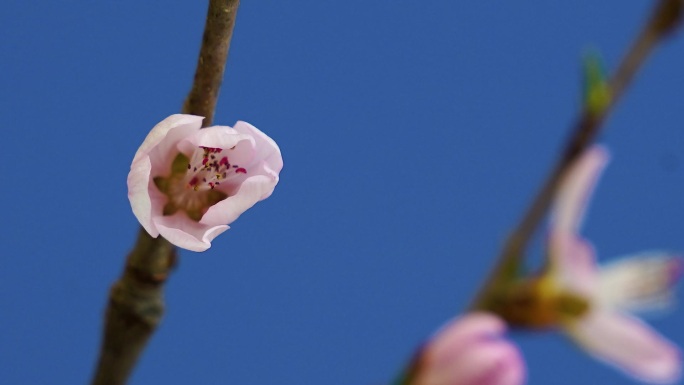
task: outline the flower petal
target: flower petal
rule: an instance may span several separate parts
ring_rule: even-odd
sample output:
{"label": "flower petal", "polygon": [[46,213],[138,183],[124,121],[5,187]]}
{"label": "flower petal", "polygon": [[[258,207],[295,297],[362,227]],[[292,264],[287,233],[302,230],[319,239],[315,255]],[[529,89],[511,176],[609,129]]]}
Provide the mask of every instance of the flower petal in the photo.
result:
{"label": "flower petal", "polygon": [[681,363],[680,352],[676,347],[638,319],[608,311],[594,311],[571,326],[568,331],[576,340],[581,345],[597,358],[615,366],[629,374],[646,382],[662,384],[675,383],[681,376]]}
{"label": "flower petal", "polygon": [[674,285],[680,278],[684,262],[682,258],[668,253],[658,252],[649,252],[619,259],[602,267],[600,275],[600,283],[599,300],[603,306],[616,307],[624,310],[635,311],[662,310],[668,307],[672,302],[673,295],[672,290]]}
{"label": "flower petal", "polygon": [[220,148],[226,150],[236,146],[242,141],[246,141],[251,144],[246,147],[246,155],[239,154],[243,158],[247,157],[250,159],[241,160],[243,163],[245,160],[250,161],[253,156],[254,150],[254,139],[248,135],[242,134],[230,127],[224,126],[214,126],[204,128],[193,135],[187,138],[187,140],[179,144],[179,150],[185,153],[192,153],[199,147]]}
{"label": "flower petal", "polygon": [[549,256],[552,270],[554,274],[563,286],[587,295],[593,296],[597,285],[598,273],[594,249],[590,243],[576,235],[571,233],[556,232],[551,235],[549,250]]}
{"label": "flower petal", "polygon": [[159,194],[155,194],[156,189],[150,189],[150,177],[160,166],[156,154],[160,152],[159,148],[166,142],[171,142],[173,146],[183,135],[187,135],[188,131],[197,130],[201,127],[202,117],[192,115],[176,114],[168,117],[153,127],[135,154],[127,180],[129,200],[134,214],[146,231],[154,238],[160,234],[152,219],[152,213],[157,211],[161,204]]}
{"label": "flower petal", "polygon": [[519,351],[512,343],[500,338],[506,328],[504,323],[498,317],[485,313],[473,313],[460,318],[456,318],[435,334],[423,351],[423,355],[420,359],[421,364],[420,369],[411,383],[417,385],[515,385],[520,384],[524,381],[525,373],[523,361]]}
{"label": "flower petal", "polygon": [[523,384],[525,376],[524,363],[521,355],[518,349],[509,342],[502,340],[496,341],[481,341],[465,354],[461,360],[457,364],[450,367],[451,373],[451,378],[456,381],[448,383],[480,385],[508,385]]}
{"label": "flower petal", "polygon": [[499,318],[490,313],[480,312],[474,312],[461,317],[457,317],[450,321],[435,333],[430,341],[430,355],[437,357],[450,357],[450,354],[457,353],[454,347],[462,347],[467,340],[480,338],[484,336],[502,335],[506,329],[506,324]]}
{"label": "flower petal", "polygon": [[260,201],[271,195],[278,181],[277,177],[262,175],[255,175],[244,180],[237,191],[232,195],[214,205],[209,208],[200,221],[200,223],[207,225],[229,224],[236,220],[240,215]]}
{"label": "flower petal", "polygon": [[211,245],[211,241],[217,236],[229,228],[226,224],[221,225],[211,226],[192,221],[183,213],[178,213],[171,216],[159,216],[154,218],[155,225],[158,229],[160,234],[171,243],[179,247],[193,251],[199,252],[207,250]]}
{"label": "flower petal", "polygon": [[511,343],[503,340],[482,340],[467,345],[467,349],[456,359],[438,366],[429,367],[422,373],[418,375],[413,383],[419,385],[513,385],[523,383],[525,375],[524,366],[520,353]]}
{"label": "flower petal", "polygon": [[249,123],[242,121],[238,121],[233,128],[240,133],[247,134],[254,138],[256,151],[255,155],[255,159],[265,162],[272,171],[277,175],[283,169],[283,162],[280,150],[274,140]]}
{"label": "flower petal", "polygon": [[132,163],[130,172],[129,172],[127,181],[128,189],[128,196],[131,207],[134,214],[140,223],[151,236],[155,238],[159,235],[158,231],[152,220],[152,205],[149,188],[151,165],[149,157],[142,157]]}
{"label": "flower petal", "polygon": [[594,188],[599,175],[602,170],[608,161],[609,157],[608,151],[602,146],[595,145],[585,151],[577,161],[569,168],[560,185],[551,212],[551,232],[562,231],[577,232],[580,226],[588,204],[588,200]]}
{"label": "flower petal", "polygon": [[183,114],[175,114],[168,117],[153,127],[139,148],[134,158],[134,161],[143,156],[147,155],[150,151],[161,143],[166,138],[170,130],[177,128],[182,128],[175,138],[171,138],[170,142],[176,142],[188,134],[184,131],[187,129],[199,130],[203,117],[199,116]]}

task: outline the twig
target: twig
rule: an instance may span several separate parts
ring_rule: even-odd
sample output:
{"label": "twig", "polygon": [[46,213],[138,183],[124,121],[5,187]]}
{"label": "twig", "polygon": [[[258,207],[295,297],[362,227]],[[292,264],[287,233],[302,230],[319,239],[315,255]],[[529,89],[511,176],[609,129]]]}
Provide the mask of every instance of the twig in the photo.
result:
{"label": "twig", "polygon": [[145,230],[141,229],[135,246],[128,257],[123,275],[112,287],[105,317],[104,338],[96,373],[92,385],[125,384],[139,356],[161,319],[164,310],[163,293],[163,286],[176,262],[176,248],[162,237],[154,238],[150,237]]}
{"label": "twig", "polygon": [[[151,238],[145,230],[141,229],[135,246],[127,257],[125,269],[121,277],[111,288],[105,319],[102,347],[91,385],[120,385],[125,384],[147,342],[161,320],[164,310],[163,287],[177,261],[176,248],[162,237]],[[203,122],[205,126],[211,124],[220,88],[237,11],[240,0],[210,0],[205,29],[193,86],[183,106],[183,112],[207,117]]]}
{"label": "twig", "polygon": [[586,105],[578,119],[561,157],[521,221],[506,241],[497,264],[471,306],[472,309],[486,309],[490,307],[490,302],[495,294],[499,284],[510,276],[511,271],[518,268],[524,257],[524,253],[528,243],[547,211],[564,172],[595,138],[608,114],[630,83],[636,73],[655,47],[681,24],[684,7],[684,0],[661,0],[656,6],[653,14],[632,45],[608,85],[611,98],[607,106],[599,111],[591,111]]}
{"label": "twig", "polygon": [[205,117],[203,126],[210,126],[212,122],[226,63],[237,12],[240,0],[210,0],[208,14],[196,71],[193,86],[184,103],[182,112]]}

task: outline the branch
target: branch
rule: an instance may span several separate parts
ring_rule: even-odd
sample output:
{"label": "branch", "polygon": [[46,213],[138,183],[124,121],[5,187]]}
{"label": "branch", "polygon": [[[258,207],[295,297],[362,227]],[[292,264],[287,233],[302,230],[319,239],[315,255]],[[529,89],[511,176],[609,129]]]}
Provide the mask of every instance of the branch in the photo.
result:
{"label": "branch", "polygon": [[666,37],[670,35],[682,22],[684,7],[684,0],[661,0],[657,5],[650,19],[637,37],[608,84],[610,99],[608,105],[599,111],[593,111],[585,105],[573,128],[572,133],[559,160],[521,221],[506,241],[497,264],[471,306],[472,309],[488,309],[499,284],[507,280],[519,267],[524,257],[527,245],[550,206],[561,179],[567,169],[593,141],[600,130],[608,114],[612,109],[654,48]]}
{"label": "branch", "polygon": [[109,301],[105,316],[104,339],[96,372],[92,385],[116,384],[125,384],[139,356],[161,319],[164,310],[163,285],[176,263],[176,248],[162,237],[153,238],[141,227],[137,243],[127,258],[124,274],[111,288]]}
{"label": "branch", "polygon": [[191,114],[205,117],[203,123],[204,127],[210,126],[212,122],[226,63],[237,12],[240,0],[210,0],[208,14],[196,71],[193,86],[186,99],[182,109],[183,113]]}
{"label": "branch", "polygon": [[[138,239],[133,249],[127,257],[125,269],[120,279],[114,283],[111,289],[105,317],[102,347],[91,385],[121,385],[126,383],[139,357],[162,318],[164,310],[163,288],[166,281],[177,263],[177,252],[174,246],[162,237],[152,238],[144,229],[140,229]],[[220,88],[237,11],[240,0],[210,0],[205,29],[193,86],[183,106],[183,113],[205,116],[204,127],[211,124]]]}

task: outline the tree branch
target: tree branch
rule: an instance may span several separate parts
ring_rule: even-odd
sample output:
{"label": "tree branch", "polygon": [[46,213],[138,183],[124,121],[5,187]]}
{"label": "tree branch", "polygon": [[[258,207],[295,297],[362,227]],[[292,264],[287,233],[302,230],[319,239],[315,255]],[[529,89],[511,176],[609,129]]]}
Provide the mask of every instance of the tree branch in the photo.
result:
{"label": "tree branch", "polygon": [[176,263],[176,248],[162,237],[153,238],[141,227],[137,242],[127,259],[123,275],[111,288],[108,306],[105,315],[104,338],[96,373],[92,385],[114,384],[125,384],[139,356],[161,319],[164,310],[163,285]]}
{"label": "tree branch", "polygon": [[240,0],[210,0],[206,24],[192,89],[185,100],[182,111],[186,113],[205,117],[203,123],[204,127],[210,126],[212,122],[226,63],[237,12]]}
{"label": "tree branch", "polygon": [[661,0],[656,6],[650,19],[637,37],[608,84],[611,97],[607,106],[599,111],[593,111],[587,106],[583,109],[575,124],[570,137],[560,158],[523,218],[506,241],[497,264],[471,306],[472,309],[488,309],[500,283],[507,280],[522,262],[527,245],[546,213],[552,201],[561,179],[567,169],[594,140],[607,116],[654,48],[680,25],[683,17],[684,0]]}
{"label": "tree branch", "polygon": [[[137,242],[127,258],[124,271],[120,279],[114,283],[111,289],[105,317],[102,347],[91,385],[121,385],[126,383],[139,357],[162,318],[164,310],[163,288],[166,281],[177,263],[177,252],[174,246],[162,237],[153,238],[141,227]],[[240,0],[210,0],[205,29],[193,86],[183,106],[182,112],[206,117],[203,123],[206,127],[211,124],[221,84],[233,29]]]}

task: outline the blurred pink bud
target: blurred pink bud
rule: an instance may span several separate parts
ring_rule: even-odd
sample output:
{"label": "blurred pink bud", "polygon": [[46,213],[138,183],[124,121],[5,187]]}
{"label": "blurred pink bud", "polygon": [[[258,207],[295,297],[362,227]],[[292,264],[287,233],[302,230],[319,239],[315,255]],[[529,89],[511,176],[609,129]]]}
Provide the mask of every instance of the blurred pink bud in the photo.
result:
{"label": "blurred pink bud", "polygon": [[598,145],[586,151],[569,170],[560,187],[552,211],[549,247],[550,266],[556,293],[570,292],[581,296],[588,301],[588,309],[574,314],[568,314],[563,321],[566,331],[583,347],[598,359],[615,366],[632,376],[649,383],[674,383],[680,378],[682,368],[681,355],[678,348],[640,320],[627,314],[627,311],[661,309],[671,303],[673,285],[678,281],[682,268],[682,260],[674,255],[663,253],[646,253],[622,259],[602,268],[597,265],[594,248],[578,234],[588,200],[600,173],[609,159],[607,151]]}
{"label": "blurred pink bud", "polygon": [[525,369],[522,357],[518,349],[510,342],[503,338],[507,326],[500,318],[488,313],[471,313],[451,321],[435,334],[418,353],[415,371],[407,383],[414,385],[518,385],[523,383],[525,378]]}
{"label": "blurred pink bud", "polygon": [[152,237],[162,236],[176,246],[194,251],[203,251],[212,246],[210,242],[244,212],[258,202],[270,196],[278,182],[283,163],[279,148],[273,140],[250,124],[238,120],[234,127],[216,126],[200,129],[203,117],[179,114],[168,117],[154,127],[143,142],[135,155],[128,177],[128,194],[133,212],[141,224]]}

